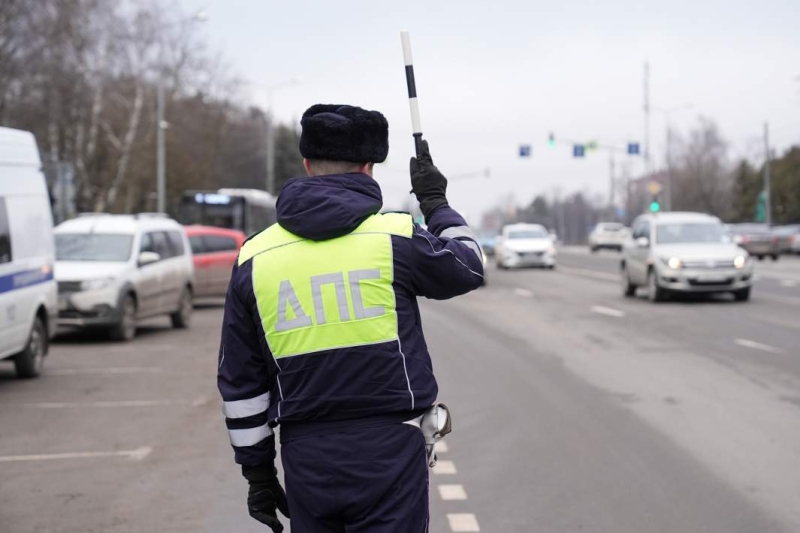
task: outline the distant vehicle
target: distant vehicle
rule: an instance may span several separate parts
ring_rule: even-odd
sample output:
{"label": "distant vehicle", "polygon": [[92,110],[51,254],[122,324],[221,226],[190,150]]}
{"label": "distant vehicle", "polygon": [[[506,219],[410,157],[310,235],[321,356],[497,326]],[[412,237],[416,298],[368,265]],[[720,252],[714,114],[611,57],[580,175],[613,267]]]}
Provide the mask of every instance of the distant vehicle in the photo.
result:
{"label": "distant vehicle", "polygon": [[671,292],[696,293],[710,293],[731,292],[737,301],[749,300],[753,278],[753,263],[746,250],[733,243],[726,233],[725,227],[718,218],[706,214],[672,212],[643,215],[634,220],[632,236],[625,244],[621,264],[621,281],[625,296],[633,296],[639,286],[647,286],[650,301],[663,301]]}
{"label": "distant vehicle", "polygon": [[182,226],[172,219],[155,214],[125,215],[89,214],[62,223],[55,228],[56,256],[55,274],[58,285],[59,311],[58,326],[78,328],[106,328],[115,340],[130,340],[135,336],[138,320],[159,315],[169,315],[175,328],[187,328],[191,317],[194,286],[194,267],[188,240]]}
{"label": "distant vehicle", "polygon": [[781,254],[800,254],[800,224],[792,224],[794,225],[781,226],[773,228],[774,233],[778,239],[778,247]]}
{"label": "distant vehicle", "polygon": [[224,188],[217,191],[185,191],[180,201],[178,221],[185,225],[203,225],[238,230],[249,236],[262,230],[276,222],[276,199],[265,191],[253,189],[232,189]]}
{"label": "distant vehicle", "polygon": [[7,128],[0,128],[0,359],[13,359],[17,376],[21,378],[31,378],[40,375],[49,344],[49,340],[55,330],[55,317],[57,310],[57,293],[53,273],[54,260],[53,223],[48,192],[35,139],[31,133]]}
{"label": "distant vehicle", "polygon": [[763,260],[766,256],[770,256],[776,262],[779,258],[780,252],[779,241],[777,236],[767,224],[748,223],[742,224],[730,224],[726,226],[729,235],[734,242],[749,252],[749,254]]}
{"label": "distant vehicle", "polygon": [[185,227],[194,260],[195,277],[194,294],[195,298],[225,296],[230,280],[232,269],[236,261],[240,249],[245,239],[245,235],[241,231],[204,226],[193,225]]}
{"label": "distant vehicle", "polygon": [[622,250],[623,245],[629,234],[629,230],[622,223],[617,223],[601,222],[596,225],[588,236],[589,247],[592,252],[602,249]]}
{"label": "distant vehicle", "polygon": [[495,252],[496,263],[499,268],[504,269],[531,266],[537,266],[552,269],[556,267],[556,250],[551,236],[544,226],[537,224],[512,224],[504,227],[501,235],[498,239]]}
{"label": "distant vehicle", "polygon": [[479,243],[486,257],[487,256],[494,256],[497,242],[497,235],[481,235],[479,238]]}

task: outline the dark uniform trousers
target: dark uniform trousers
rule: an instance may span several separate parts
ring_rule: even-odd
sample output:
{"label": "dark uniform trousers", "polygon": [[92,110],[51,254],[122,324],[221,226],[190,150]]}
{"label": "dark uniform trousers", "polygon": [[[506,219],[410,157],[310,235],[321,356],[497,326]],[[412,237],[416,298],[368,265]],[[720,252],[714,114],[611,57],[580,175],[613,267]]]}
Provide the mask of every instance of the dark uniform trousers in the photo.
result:
{"label": "dark uniform trousers", "polygon": [[419,429],[407,424],[396,423],[378,427],[354,428],[318,435],[311,435],[282,440],[281,453],[291,520],[291,533],[425,533],[428,529],[429,512],[428,493],[428,469],[424,439]]}

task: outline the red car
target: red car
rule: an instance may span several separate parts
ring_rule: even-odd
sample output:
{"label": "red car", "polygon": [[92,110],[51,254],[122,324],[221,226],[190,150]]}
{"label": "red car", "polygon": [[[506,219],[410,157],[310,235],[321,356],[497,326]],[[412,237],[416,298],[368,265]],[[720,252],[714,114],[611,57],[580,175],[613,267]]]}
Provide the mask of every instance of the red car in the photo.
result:
{"label": "red car", "polygon": [[233,266],[237,258],[240,249],[245,239],[245,235],[240,231],[200,225],[190,225],[185,227],[194,258],[195,278],[195,291],[194,296],[199,298],[225,296],[228,286]]}

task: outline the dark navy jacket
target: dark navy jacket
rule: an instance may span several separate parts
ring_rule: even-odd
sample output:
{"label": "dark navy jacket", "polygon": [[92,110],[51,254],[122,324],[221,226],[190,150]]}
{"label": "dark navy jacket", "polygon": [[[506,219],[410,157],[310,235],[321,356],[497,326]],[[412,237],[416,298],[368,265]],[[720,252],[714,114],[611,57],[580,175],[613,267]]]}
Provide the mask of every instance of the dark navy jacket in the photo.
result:
{"label": "dark navy jacket", "polygon": [[[266,340],[253,287],[253,260],[244,260],[234,269],[226,300],[219,358],[218,382],[227,426],[237,462],[247,466],[267,463],[275,459],[273,427],[282,424],[283,438],[290,429],[314,428],[317,432],[327,427],[408,420],[435,403],[438,390],[424,336],[416,297],[448,299],[479,287],[483,281],[483,262],[474,235],[459,214],[444,204],[429,215],[427,230],[414,223],[410,238],[392,237],[393,282],[398,326],[398,341],[332,350],[307,356],[273,358]],[[345,174],[293,179],[283,188],[277,203],[278,224],[301,239],[323,241],[347,235],[382,208],[382,195],[378,183],[364,173]]]}

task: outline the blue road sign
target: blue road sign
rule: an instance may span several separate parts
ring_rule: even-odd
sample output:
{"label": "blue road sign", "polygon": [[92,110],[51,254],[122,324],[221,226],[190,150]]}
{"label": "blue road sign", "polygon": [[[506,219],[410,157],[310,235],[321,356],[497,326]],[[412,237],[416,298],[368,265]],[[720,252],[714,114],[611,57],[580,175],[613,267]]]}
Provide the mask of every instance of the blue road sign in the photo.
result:
{"label": "blue road sign", "polygon": [[531,156],[532,148],[530,144],[521,144],[519,147],[519,157],[529,157]]}
{"label": "blue road sign", "polygon": [[628,143],[627,148],[627,153],[630,155],[639,155],[640,153],[640,147],[639,143]]}
{"label": "blue road sign", "polygon": [[573,146],[573,156],[577,158],[583,158],[585,155],[585,146],[580,144],[577,144]]}

